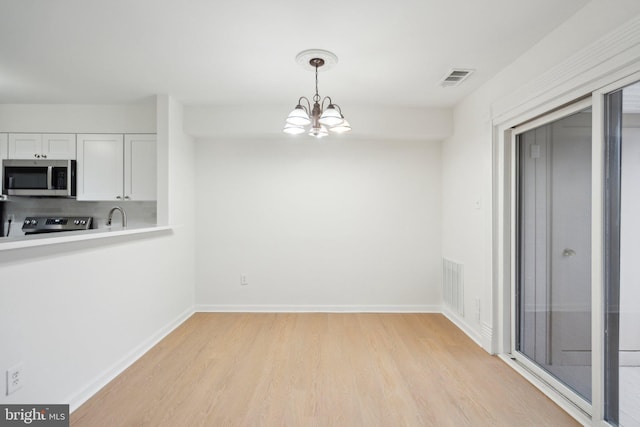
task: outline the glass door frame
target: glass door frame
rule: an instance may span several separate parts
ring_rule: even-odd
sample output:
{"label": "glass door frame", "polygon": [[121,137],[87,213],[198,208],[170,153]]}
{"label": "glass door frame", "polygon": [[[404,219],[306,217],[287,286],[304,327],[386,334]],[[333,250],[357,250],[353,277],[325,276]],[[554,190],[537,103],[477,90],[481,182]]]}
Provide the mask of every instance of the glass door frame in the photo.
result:
{"label": "glass door frame", "polygon": [[[592,404],[552,375],[544,370],[516,349],[517,341],[517,307],[518,303],[516,289],[518,281],[518,270],[517,266],[519,257],[518,231],[519,225],[519,200],[518,191],[519,187],[518,154],[518,136],[528,131],[572,115],[592,106],[592,99],[589,97],[575,102],[511,129],[510,135],[511,155],[511,181],[510,185],[511,213],[511,263],[510,267],[511,277],[510,283],[511,307],[511,325],[510,350],[511,358],[517,362],[567,399],[588,416],[592,416]],[[595,117],[592,113],[592,124]]]}

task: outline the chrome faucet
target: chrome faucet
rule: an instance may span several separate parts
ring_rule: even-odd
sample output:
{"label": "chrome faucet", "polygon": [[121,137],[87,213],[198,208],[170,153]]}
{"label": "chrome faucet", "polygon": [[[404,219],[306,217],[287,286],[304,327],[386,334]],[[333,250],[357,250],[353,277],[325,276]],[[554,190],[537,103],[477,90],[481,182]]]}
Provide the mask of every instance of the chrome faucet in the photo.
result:
{"label": "chrome faucet", "polygon": [[127,228],[127,221],[126,214],[123,208],[122,208],[118,206],[115,206],[109,211],[106,223],[107,226],[111,226],[112,222],[112,218],[114,211],[118,210],[121,212],[122,218],[122,224],[123,228]]}

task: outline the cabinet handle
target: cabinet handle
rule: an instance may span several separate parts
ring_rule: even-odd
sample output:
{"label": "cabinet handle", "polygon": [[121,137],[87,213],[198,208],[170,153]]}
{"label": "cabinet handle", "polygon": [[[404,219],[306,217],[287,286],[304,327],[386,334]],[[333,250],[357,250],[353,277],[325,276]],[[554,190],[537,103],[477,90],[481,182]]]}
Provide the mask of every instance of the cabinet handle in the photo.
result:
{"label": "cabinet handle", "polygon": [[38,158],[42,157],[38,154],[35,154],[33,155],[37,158]]}
{"label": "cabinet handle", "polygon": [[44,154],[43,153],[42,158],[47,158],[47,156],[48,155]]}
{"label": "cabinet handle", "polygon": [[120,200],[123,198],[119,195],[115,197],[117,198],[116,199]]}
{"label": "cabinet handle", "polygon": [[125,196],[124,198],[125,200],[129,200],[132,199],[128,196]]}

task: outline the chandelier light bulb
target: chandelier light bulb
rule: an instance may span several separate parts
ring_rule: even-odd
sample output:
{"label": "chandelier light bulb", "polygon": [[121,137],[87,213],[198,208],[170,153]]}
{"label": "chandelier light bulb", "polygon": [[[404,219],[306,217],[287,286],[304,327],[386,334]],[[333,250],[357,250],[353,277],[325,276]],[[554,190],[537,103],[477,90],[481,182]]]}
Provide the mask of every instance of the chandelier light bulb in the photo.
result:
{"label": "chandelier light bulb", "polygon": [[351,127],[348,121],[343,119],[342,123],[339,125],[332,127],[329,129],[331,132],[338,133],[345,133],[350,131]]}
{"label": "chandelier light bulb", "polygon": [[309,132],[308,134],[309,136],[313,136],[317,138],[321,138],[328,135],[327,128],[324,126],[320,126],[318,127],[312,127]]}
{"label": "chandelier light bulb", "polygon": [[297,125],[293,125],[289,123],[286,123],[283,129],[283,132],[289,134],[295,135],[303,133],[305,133],[305,129],[303,126]]}
{"label": "chandelier light bulb", "polygon": [[337,126],[343,123],[344,120],[341,114],[335,107],[333,104],[330,104],[324,111],[320,117],[319,122],[324,125],[331,127]]}
{"label": "chandelier light bulb", "polygon": [[289,124],[299,126],[305,126],[311,123],[311,119],[310,119],[308,114],[302,105],[298,104],[291,112],[286,119],[286,123]]}

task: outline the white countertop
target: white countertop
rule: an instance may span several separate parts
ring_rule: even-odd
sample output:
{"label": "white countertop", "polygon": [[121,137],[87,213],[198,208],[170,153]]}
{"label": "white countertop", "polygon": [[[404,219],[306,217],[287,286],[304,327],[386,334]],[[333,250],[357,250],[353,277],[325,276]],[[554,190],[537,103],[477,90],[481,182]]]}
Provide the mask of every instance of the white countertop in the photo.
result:
{"label": "white countertop", "polygon": [[120,236],[125,236],[149,233],[154,233],[172,230],[171,226],[158,226],[134,228],[134,227],[127,228],[119,227],[112,227],[88,230],[62,232],[60,233],[47,233],[0,238],[0,251],[23,248],[89,240],[109,238]]}

